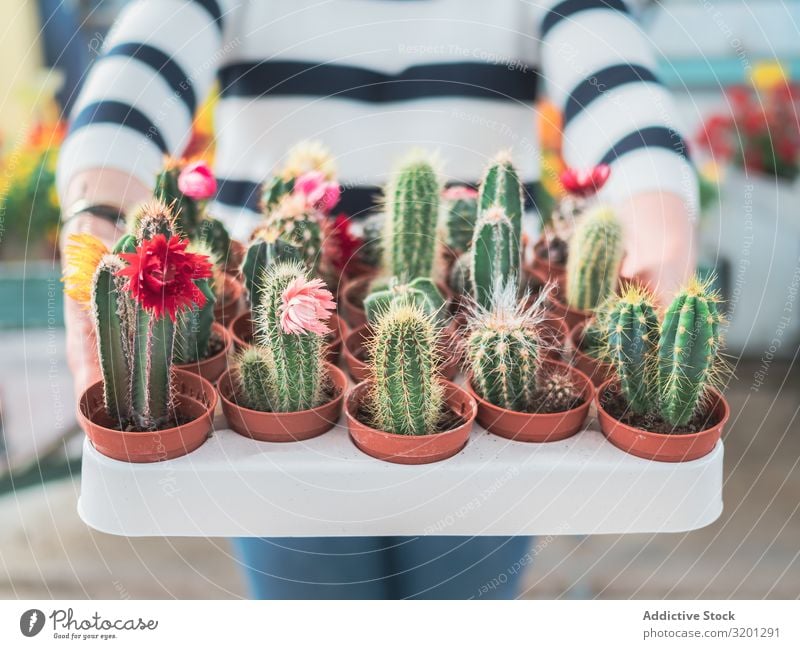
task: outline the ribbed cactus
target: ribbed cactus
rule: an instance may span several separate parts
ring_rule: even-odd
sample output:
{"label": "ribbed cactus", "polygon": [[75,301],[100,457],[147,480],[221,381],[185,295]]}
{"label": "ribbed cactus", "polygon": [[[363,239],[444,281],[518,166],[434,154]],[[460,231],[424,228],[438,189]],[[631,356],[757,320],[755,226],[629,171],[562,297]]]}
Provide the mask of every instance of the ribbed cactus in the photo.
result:
{"label": "ribbed cactus", "polygon": [[467,251],[470,246],[477,219],[478,209],[478,197],[476,192],[470,188],[464,187],[451,187],[444,192],[443,197],[445,213],[446,245],[456,255]]}
{"label": "ribbed cactus", "polygon": [[181,170],[180,164],[173,161],[167,164],[157,176],[154,193],[155,198],[159,200],[169,207],[173,214],[178,232],[185,237],[193,237],[202,219],[202,212],[194,200],[185,196],[178,187],[178,180]]}
{"label": "ribbed cactus", "polygon": [[275,209],[266,212],[265,230],[277,233],[277,237],[298,248],[303,261],[313,275],[317,276],[322,256],[323,230],[323,223],[324,215],[308,206],[302,197],[287,194],[279,203]]}
{"label": "ribbed cactus", "polygon": [[543,308],[541,299],[530,305],[526,299],[518,300],[516,286],[512,284],[496,286],[488,308],[477,305],[469,320],[469,334],[466,341],[466,355],[472,375],[472,384],[477,393],[492,404],[511,410],[522,412],[531,410],[534,406],[537,390],[537,381],[541,352],[541,344],[537,328],[543,317]]}
{"label": "ribbed cactus", "polygon": [[173,405],[173,388],[171,380],[171,371],[173,355],[174,323],[166,316],[157,318],[141,308],[136,312],[136,327],[132,363],[132,405],[133,417],[136,427],[142,430],[157,430],[163,428],[170,421],[170,410]]}
{"label": "ribbed cactus", "polygon": [[501,207],[511,221],[517,241],[519,241],[521,236],[522,217],[524,209],[523,190],[517,171],[514,167],[509,152],[501,152],[496,156],[487,169],[481,182],[479,200],[479,215],[485,212],[495,205]]}
{"label": "ribbed cactus", "polygon": [[401,302],[418,306],[425,314],[435,319],[438,324],[445,324],[449,317],[446,308],[446,301],[434,282],[428,278],[417,278],[406,284],[400,282],[393,278],[388,285],[372,292],[364,301],[364,308],[368,321],[373,324],[377,323],[381,316],[389,310],[390,305]]}
{"label": "ribbed cactus", "polygon": [[132,417],[131,402],[131,368],[129,360],[132,355],[133,338],[135,330],[136,309],[128,294],[121,289],[126,281],[115,274],[125,266],[122,260],[115,255],[107,255],[102,260],[95,272],[92,283],[91,300],[99,364],[103,380],[105,409],[110,417],[124,426],[130,422]]}
{"label": "ribbed cactus", "polygon": [[230,253],[231,241],[231,237],[223,223],[215,218],[205,217],[200,224],[196,236],[191,239],[200,245],[207,247],[212,258],[224,264],[228,262],[228,256]]}
{"label": "ribbed cactus", "polygon": [[127,241],[129,245],[145,240],[149,240],[159,234],[169,237],[178,232],[174,217],[169,207],[163,202],[159,200],[153,200],[143,204],[133,217],[133,243],[127,237],[123,237],[121,241]]}
{"label": "ribbed cactus", "polygon": [[519,281],[520,257],[520,243],[514,224],[502,207],[493,206],[480,214],[473,236],[471,251],[471,278],[473,296],[480,305],[489,308],[495,286],[499,284],[505,286],[512,284],[517,285]]}
{"label": "ribbed cactus", "polygon": [[395,177],[387,189],[385,198],[388,212],[388,222],[384,248],[387,274],[412,279],[431,276],[433,272],[436,244],[436,231],[439,211],[440,185],[438,177],[430,158],[415,152],[398,170]]}
{"label": "ribbed cactus", "polygon": [[261,228],[254,235],[248,247],[242,266],[242,272],[249,297],[251,306],[255,307],[261,303],[261,289],[263,276],[267,268],[280,261],[300,261],[301,256],[298,248],[284,240],[279,238],[276,230]]}
{"label": "ribbed cactus", "polygon": [[407,435],[424,435],[434,433],[442,413],[443,401],[443,389],[437,373],[438,357],[436,328],[431,318],[425,315],[419,307],[403,303],[395,303],[376,323],[370,351],[373,386],[368,403],[374,426],[386,432]]}
{"label": "ribbed cactus", "polygon": [[715,380],[720,342],[719,330],[721,318],[718,308],[719,297],[709,289],[710,283],[693,278],[685,288],[678,294],[665,313],[658,348],[658,392],[660,400],[662,417],[673,426],[685,425],[693,416],[701,400]]}
{"label": "ribbed cactus", "polygon": [[261,390],[266,397],[272,412],[294,412],[315,407],[323,403],[326,375],[323,363],[325,354],[325,335],[309,331],[298,333],[286,333],[281,323],[283,295],[288,286],[297,279],[307,279],[306,269],[299,262],[282,262],[269,266],[263,276],[263,284],[261,290],[261,302],[254,312],[254,319],[257,345],[263,348],[267,362],[267,369]]}
{"label": "ribbed cactus", "polygon": [[659,323],[651,295],[646,290],[634,285],[625,288],[606,315],[607,341],[608,359],[615,367],[622,391],[632,412],[639,414],[644,414],[654,411],[658,402],[657,386],[654,380],[655,363],[659,332]]}
{"label": "ribbed cactus", "polygon": [[606,207],[598,207],[583,216],[570,240],[570,250],[567,266],[567,280],[566,293],[568,304],[573,308],[586,311],[595,309],[616,289],[623,252],[622,228],[613,211]]}
{"label": "ribbed cactus", "polygon": [[453,292],[459,295],[471,295],[473,290],[470,276],[472,260],[471,252],[465,252],[458,256],[451,268],[448,280],[449,285]]}
{"label": "ribbed cactus", "polygon": [[538,390],[544,398],[550,410],[556,412],[561,412],[572,408],[575,404],[578,393],[578,388],[569,373],[550,373],[539,381]]}
{"label": "ribbed cactus", "polygon": [[207,357],[214,318],[214,308],[216,301],[216,296],[211,283],[208,279],[196,280],[198,287],[205,297],[205,304],[201,307],[195,306],[179,314],[175,326],[175,333],[173,359],[175,363],[186,363],[199,361]]}
{"label": "ribbed cactus", "polygon": [[262,412],[268,412],[272,410],[271,394],[264,388],[272,383],[271,364],[268,352],[263,348],[256,346],[248,346],[241,352],[235,361],[236,375],[238,379],[239,395],[245,407]]}

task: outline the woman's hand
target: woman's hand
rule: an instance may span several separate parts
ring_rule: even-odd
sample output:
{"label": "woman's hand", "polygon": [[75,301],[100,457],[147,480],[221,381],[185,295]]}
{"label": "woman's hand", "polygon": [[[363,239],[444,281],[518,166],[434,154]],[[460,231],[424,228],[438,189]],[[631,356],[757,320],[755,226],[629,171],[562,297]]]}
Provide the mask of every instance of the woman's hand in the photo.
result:
{"label": "woman's hand", "polygon": [[689,218],[683,200],[675,194],[652,192],[635,196],[617,211],[623,226],[625,242],[625,257],[621,273],[623,278],[640,282],[653,291],[660,307],[665,308],[672,300],[677,290],[695,271],[696,266],[694,225]]}

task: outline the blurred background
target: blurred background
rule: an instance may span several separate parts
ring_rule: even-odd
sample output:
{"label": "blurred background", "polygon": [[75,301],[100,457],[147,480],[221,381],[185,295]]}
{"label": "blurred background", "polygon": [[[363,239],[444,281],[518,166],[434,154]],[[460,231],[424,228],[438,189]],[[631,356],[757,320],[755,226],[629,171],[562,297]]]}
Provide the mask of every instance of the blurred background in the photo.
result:
{"label": "blurred background", "polygon": [[[526,580],[526,597],[756,598],[800,596],[800,421],[800,375],[796,368],[800,329],[800,184],[797,179],[800,156],[800,0],[664,0],[632,2],[659,55],[661,78],[675,91],[697,165],[703,207],[698,222],[701,272],[714,274],[729,308],[728,348],[736,373],[728,388],[733,420],[726,437],[725,513],[713,526],[687,534],[540,538]],[[65,131],[65,114],[124,0],[4,0],[0,5],[0,57],[7,66],[0,78],[0,491],[0,598],[239,597],[245,593],[225,539],[123,539],[90,532],[76,516],[82,435],[73,416],[72,389],[64,361],[60,269],[56,245],[59,206],[53,185],[55,162]],[[195,140],[212,145],[210,109],[197,119]],[[550,133],[542,166],[558,166],[558,133]]]}

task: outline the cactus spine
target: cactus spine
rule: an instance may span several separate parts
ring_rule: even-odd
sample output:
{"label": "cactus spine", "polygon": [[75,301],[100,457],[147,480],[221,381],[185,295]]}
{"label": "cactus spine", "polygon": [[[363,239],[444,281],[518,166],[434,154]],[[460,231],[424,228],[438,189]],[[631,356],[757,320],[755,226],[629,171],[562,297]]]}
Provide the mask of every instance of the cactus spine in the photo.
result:
{"label": "cactus spine", "polygon": [[323,239],[323,215],[317,211],[307,206],[304,198],[300,196],[286,195],[274,210],[266,212],[266,219],[265,230],[275,232],[279,238],[297,248],[306,266],[314,275],[318,274],[320,264]]}
{"label": "cactus spine", "polygon": [[393,304],[375,325],[375,334],[371,342],[372,373],[373,385],[369,401],[374,426],[384,431],[404,435],[422,435],[434,433],[442,412],[443,400],[443,388],[438,378],[437,367],[438,360],[436,327],[431,320],[419,307],[402,302]]}
{"label": "cactus spine", "polygon": [[472,374],[472,384],[477,393],[492,404],[511,410],[523,412],[533,409],[537,389],[537,378],[540,356],[540,343],[537,327],[541,320],[542,308],[541,299],[529,307],[526,300],[518,301],[516,284],[496,285],[489,307],[477,306],[469,321],[469,333],[466,343],[466,354]]}
{"label": "cactus spine", "polygon": [[157,430],[164,427],[169,420],[169,412],[173,402],[173,388],[171,380],[174,334],[174,323],[166,316],[156,318],[140,307],[136,315],[136,332],[134,343],[132,366],[133,377],[132,384],[132,408],[134,420],[137,427],[143,430]]}
{"label": "cactus spine", "polygon": [[566,289],[567,301],[572,308],[586,311],[596,309],[616,288],[623,253],[622,228],[614,214],[609,208],[599,207],[586,214],[580,222],[570,241],[570,252],[567,264],[567,285]]}
{"label": "cactus spine", "polygon": [[[306,278],[306,269],[297,262],[281,262],[268,268],[264,274],[261,292],[261,303],[254,313],[257,344],[263,348],[267,363],[266,380],[261,388],[270,405],[270,410],[276,412],[293,412],[313,408],[321,404],[324,398],[326,375],[323,364],[325,339],[323,335],[311,332],[300,334],[285,333],[280,322],[282,295],[290,283],[298,277]],[[248,393],[248,398],[254,397]]]}
{"label": "cactus spine", "polygon": [[479,201],[479,214],[486,212],[493,206],[500,206],[512,222],[516,240],[520,240],[524,206],[522,185],[517,172],[513,165],[508,152],[500,152],[490,164],[484,175],[480,188]]}
{"label": "cactus spine", "polygon": [[721,318],[717,305],[719,297],[709,290],[709,283],[694,278],[676,297],[667,310],[665,315],[658,347],[658,386],[662,417],[673,426],[685,425],[694,414],[700,401],[715,378],[716,363],[720,347],[719,327]]}
{"label": "cactus spine", "polygon": [[471,254],[471,280],[473,296],[478,303],[486,308],[490,306],[495,285],[518,284],[520,260],[520,245],[514,224],[502,207],[492,206],[486,212],[481,214],[473,234]]}
{"label": "cactus spine", "polygon": [[638,414],[645,414],[653,411],[657,404],[657,387],[653,379],[654,364],[658,342],[659,324],[651,296],[644,290],[635,286],[629,286],[624,289],[621,296],[607,314],[606,324],[608,335],[607,347],[610,358],[617,372],[621,388],[632,411]]}
{"label": "cactus spine", "polygon": [[398,302],[403,302],[418,306],[424,314],[434,318],[439,324],[443,324],[447,321],[446,303],[435,283],[430,278],[418,278],[405,285],[394,280],[387,287],[373,292],[364,300],[364,307],[368,321],[374,324],[378,321],[381,315],[388,311],[391,305]]}
{"label": "cactus spine", "polygon": [[272,410],[272,402],[265,388],[272,380],[271,376],[269,356],[263,348],[256,346],[251,346],[244,349],[237,358],[236,364],[239,388],[239,393],[243,399],[245,407],[262,412],[268,412]]}
{"label": "cactus spine", "polygon": [[[453,253],[458,254],[466,252],[471,244],[474,229],[477,221],[478,207],[477,195],[471,196],[469,188],[452,188],[445,191],[446,219],[446,243]],[[456,191],[460,189],[465,191]]]}
{"label": "cactus spine", "polygon": [[431,276],[433,271],[440,195],[440,186],[437,174],[430,160],[419,154],[415,154],[401,166],[394,180],[385,194],[389,213],[388,234],[384,252],[387,257],[387,269],[390,275],[412,279]]}
{"label": "cactus spine", "polygon": [[178,231],[185,237],[194,236],[202,217],[201,211],[194,200],[185,196],[178,188],[178,179],[181,169],[177,162],[172,161],[167,164],[157,176],[154,193],[155,198],[161,201],[172,211]]}
{"label": "cactus spine", "polygon": [[300,250],[295,246],[279,238],[275,230],[260,229],[255,233],[254,238],[248,247],[242,266],[244,281],[250,299],[250,303],[254,308],[261,304],[261,287],[264,274],[267,268],[280,261],[301,261]]}
{"label": "cactus spine", "polygon": [[205,304],[201,307],[195,306],[183,312],[178,316],[175,327],[174,354],[174,362],[179,363],[196,362],[207,357],[214,317],[214,308],[216,301],[216,296],[209,279],[195,280],[198,287],[205,297]]}

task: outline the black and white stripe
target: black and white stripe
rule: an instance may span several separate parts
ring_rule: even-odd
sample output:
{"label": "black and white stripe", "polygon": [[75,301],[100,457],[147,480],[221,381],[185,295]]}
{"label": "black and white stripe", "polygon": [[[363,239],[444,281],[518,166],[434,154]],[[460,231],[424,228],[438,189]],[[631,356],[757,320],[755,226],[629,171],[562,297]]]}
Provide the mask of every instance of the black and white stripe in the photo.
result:
{"label": "black and white stripe", "polygon": [[262,2],[235,0],[139,0],[130,5],[119,20],[74,109],[71,131],[60,161],[60,190],[78,170],[107,165],[125,170],[151,184],[164,153],[179,154],[187,144],[192,114],[217,78],[222,95],[217,111],[217,173],[221,180],[214,209],[243,236],[257,218],[258,186],[292,145],[303,139],[320,139],[334,152],[344,188],[342,207],[355,214],[367,210],[395,160],[414,145],[439,151],[446,178],[475,183],[488,159],[499,149],[511,148],[524,180],[532,186],[539,177],[534,101],[543,90],[565,110],[565,156],[569,164],[582,167],[605,161],[615,167],[605,195],[612,202],[644,190],[678,191],[693,210],[697,191],[686,179],[691,170],[670,97],[653,74],[654,62],[648,44],[622,0],[544,0],[540,2],[465,0],[273,0]]}

